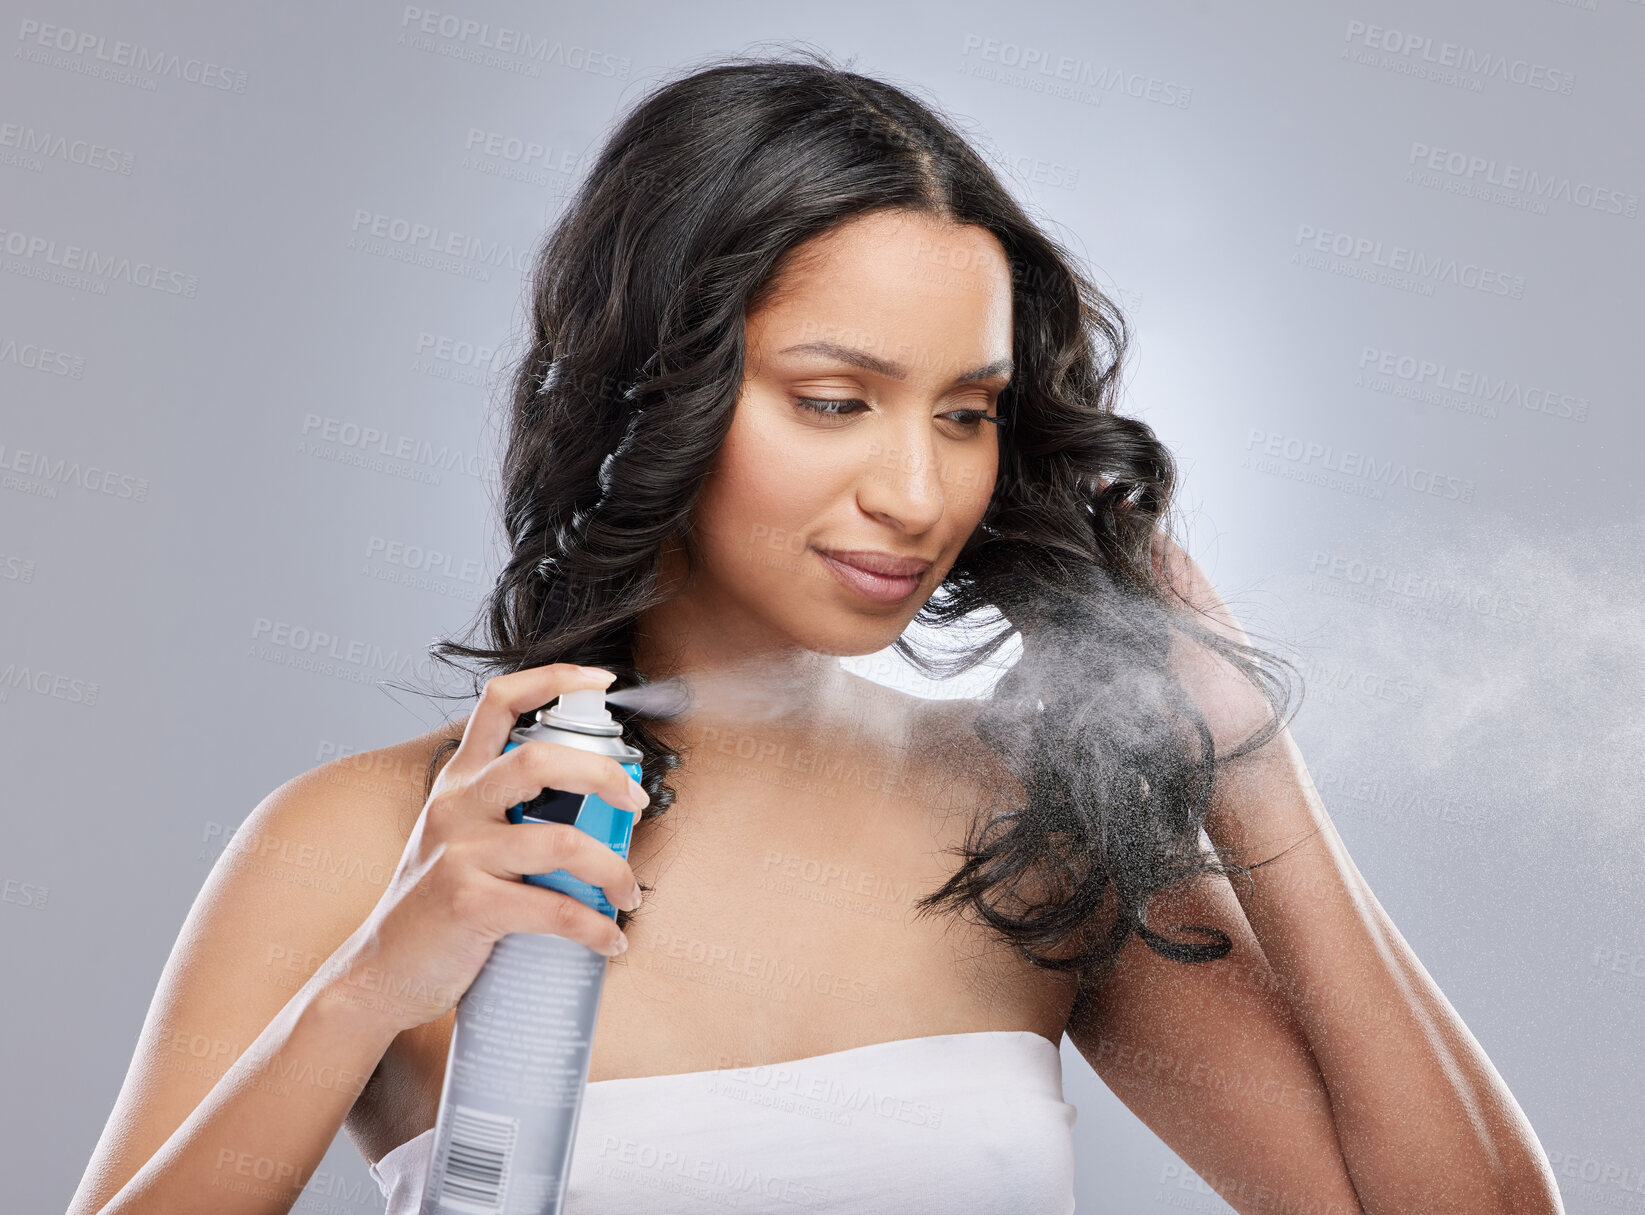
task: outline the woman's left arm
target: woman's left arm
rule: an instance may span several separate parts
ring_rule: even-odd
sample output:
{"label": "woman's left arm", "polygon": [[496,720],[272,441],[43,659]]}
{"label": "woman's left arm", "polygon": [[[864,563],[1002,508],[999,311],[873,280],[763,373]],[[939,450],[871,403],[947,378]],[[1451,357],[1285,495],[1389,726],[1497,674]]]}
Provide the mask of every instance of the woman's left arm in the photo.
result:
{"label": "woman's left arm", "polygon": [[[1344,1163],[1364,1209],[1374,1215],[1445,1210],[1463,1215],[1532,1215],[1563,1211],[1551,1166],[1523,1112],[1489,1058],[1389,918],[1353,862],[1326,811],[1287,729],[1262,747],[1221,767],[1205,831],[1220,855],[1247,862],[1285,855],[1232,885],[1276,984],[1307,1041],[1324,1084]],[[1177,592],[1204,613],[1205,624],[1244,644],[1248,639],[1202,571],[1182,550],[1162,537],[1156,559],[1168,560]],[[1219,679],[1211,664],[1198,664],[1186,684],[1209,714],[1214,733],[1240,720],[1242,703],[1225,663]]]}

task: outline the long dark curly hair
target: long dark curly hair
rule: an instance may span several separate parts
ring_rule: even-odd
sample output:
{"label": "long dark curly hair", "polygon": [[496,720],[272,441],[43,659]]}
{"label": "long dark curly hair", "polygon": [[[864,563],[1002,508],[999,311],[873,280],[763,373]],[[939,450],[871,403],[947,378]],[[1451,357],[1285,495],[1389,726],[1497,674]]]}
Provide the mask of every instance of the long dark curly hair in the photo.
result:
{"label": "long dark curly hair", "polygon": [[[986,162],[933,106],[808,50],[788,58],[723,57],[653,90],[620,123],[533,260],[529,341],[512,376],[500,503],[510,554],[469,633],[485,627],[484,645],[440,639],[428,651],[435,659],[480,678],[564,660],[615,670],[618,688],[645,681],[631,654],[635,618],[656,603],[664,540],[688,537],[693,504],[727,434],[744,372],[744,318],[768,296],[780,259],[804,242],[866,213],[896,208],[988,230],[1004,246],[1013,276],[1015,374],[998,405],[1005,417],[997,482],[982,522],[917,620],[940,629],[980,612],[999,624],[969,648],[926,654],[906,633],[894,649],[918,669],[940,677],[977,666],[1020,632],[1021,655],[977,711],[975,731],[1011,770],[1027,800],[975,815],[958,870],[917,904],[920,913],[968,908],[1034,965],[1078,973],[1082,997],[1106,975],[1131,931],[1164,957],[1194,963],[1227,955],[1231,940],[1214,926],[1177,925],[1210,936],[1210,943],[1170,941],[1145,923],[1155,893],[1209,872],[1248,879],[1251,868],[1200,846],[1216,765],[1261,746],[1284,727],[1294,665],[1204,626],[1155,560],[1153,541],[1171,506],[1177,468],[1149,425],[1114,412],[1128,332],[1120,311],[1026,215]],[[1206,722],[1166,669],[1167,648],[1177,631],[1213,649],[1258,689],[1272,714],[1240,747],[1217,755]],[[640,715],[614,710],[640,752],[653,814],[666,813],[675,796],[668,777],[683,762]],[[428,787],[454,747],[449,740],[430,761]],[[1077,684],[1065,678],[1070,654],[1088,667]]]}

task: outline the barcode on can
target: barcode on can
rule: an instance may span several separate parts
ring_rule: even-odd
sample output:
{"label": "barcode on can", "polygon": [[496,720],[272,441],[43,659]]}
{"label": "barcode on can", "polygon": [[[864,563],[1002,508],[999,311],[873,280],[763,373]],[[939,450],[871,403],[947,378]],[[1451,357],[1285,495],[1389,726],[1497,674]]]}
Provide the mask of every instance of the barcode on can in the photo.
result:
{"label": "barcode on can", "polygon": [[467,1215],[500,1215],[504,1208],[510,1164],[519,1128],[519,1120],[456,1104],[452,1111],[450,1142],[439,1199],[441,1211],[463,1212]]}

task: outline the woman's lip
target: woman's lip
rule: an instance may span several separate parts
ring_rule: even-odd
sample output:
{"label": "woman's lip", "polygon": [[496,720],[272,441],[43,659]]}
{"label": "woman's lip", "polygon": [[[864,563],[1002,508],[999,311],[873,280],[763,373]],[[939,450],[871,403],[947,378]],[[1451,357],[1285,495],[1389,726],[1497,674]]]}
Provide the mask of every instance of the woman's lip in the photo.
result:
{"label": "woman's lip", "polygon": [[906,599],[917,590],[920,582],[920,575],[891,576],[875,573],[849,564],[818,549],[814,550],[835,576],[845,585],[871,601],[885,605],[898,603]]}

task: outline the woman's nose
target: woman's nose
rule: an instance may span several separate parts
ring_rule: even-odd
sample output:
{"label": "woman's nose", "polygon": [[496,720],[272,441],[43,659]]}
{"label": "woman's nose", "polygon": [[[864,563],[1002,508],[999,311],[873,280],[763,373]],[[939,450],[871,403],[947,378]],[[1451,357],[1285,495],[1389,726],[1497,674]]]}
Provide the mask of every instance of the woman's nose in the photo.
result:
{"label": "woman's nose", "polygon": [[945,500],[936,450],[926,425],[917,432],[904,430],[869,442],[858,490],[859,505],[865,512],[902,531],[918,535],[930,529],[943,515]]}

